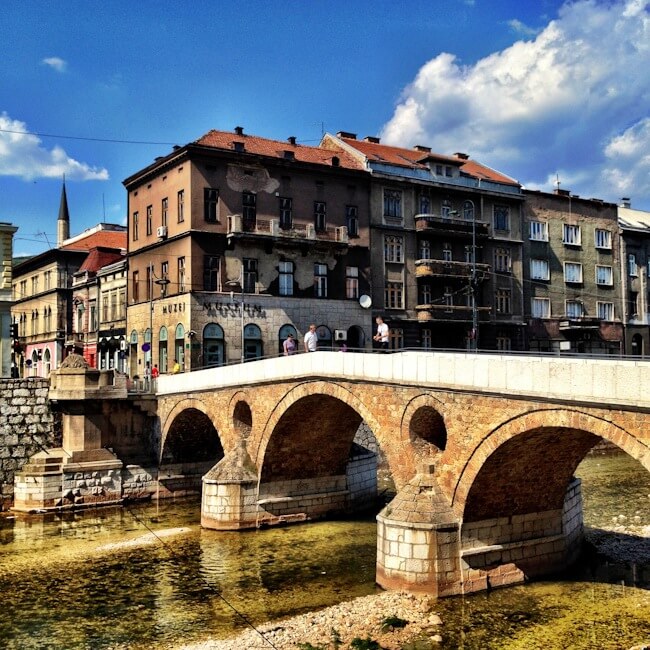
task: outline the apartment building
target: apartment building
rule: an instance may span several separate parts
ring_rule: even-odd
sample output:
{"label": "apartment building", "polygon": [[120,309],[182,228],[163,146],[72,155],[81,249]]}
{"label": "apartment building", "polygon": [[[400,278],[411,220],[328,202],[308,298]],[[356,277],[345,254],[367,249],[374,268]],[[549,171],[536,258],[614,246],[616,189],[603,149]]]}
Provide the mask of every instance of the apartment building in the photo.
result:
{"label": "apartment building", "polygon": [[525,349],[522,279],[521,188],[516,181],[459,153],[449,156],[433,153],[429,147],[419,146],[409,149],[384,145],[377,136],[357,140],[356,134],[340,131],[336,136],[325,134],[321,146],[337,149],[355,158],[371,176],[370,216],[372,271],[372,313],[383,317],[390,324],[392,348]]}
{"label": "apartment building", "polygon": [[277,355],[286,336],[291,333],[300,341],[312,322],[317,325],[320,349],[335,349],[345,341],[350,348],[365,348],[371,332],[370,312],[359,299],[370,291],[370,259],[368,218],[369,178],[361,163],[345,152],[301,145],[292,137],[283,142],[246,134],[239,126],[233,132],[213,131],[165,156],[123,181],[128,193],[129,265],[127,322],[131,375],[143,372],[147,362],[158,365],[161,372],[169,372],[175,358],[184,370]]}
{"label": "apartment building", "polygon": [[626,354],[638,356],[647,356],[650,351],[650,212],[631,208],[630,198],[624,198],[618,208],[618,223],[621,234],[621,266],[622,294],[621,315],[625,328],[625,339],[624,350]]}
{"label": "apartment building", "polygon": [[528,344],[531,351],[617,354],[623,352],[623,322],[620,244],[616,205],[596,199],[585,199],[558,188],[554,193],[524,190],[524,255],[527,262],[524,267],[524,300],[528,323]]}

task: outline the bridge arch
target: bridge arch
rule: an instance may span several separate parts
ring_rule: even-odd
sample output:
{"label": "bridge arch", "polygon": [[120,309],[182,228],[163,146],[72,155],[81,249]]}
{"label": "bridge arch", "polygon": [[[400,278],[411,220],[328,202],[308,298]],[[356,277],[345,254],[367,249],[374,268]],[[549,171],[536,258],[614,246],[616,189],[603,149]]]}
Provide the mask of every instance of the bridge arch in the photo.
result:
{"label": "bridge arch", "polygon": [[453,509],[467,521],[479,518],[495,517],[523,513],[531,508],[544,509],[561,508],[566,489],[576,468],[590,449],[602,438],[614,444],[650,469],[650,458],[647,447],[634,436],[609,420],[572,409],[540,409],[513,418],[497,427],[487,435],[469,456],[460,474],[453,493],[452,501]]}
{"label": "bridge arch", "polygon": [[436,454],[444,451],[447,444],[447,429],[444,414],[444,406],[441,400],[430,394],[423,394],[413,398],[406,406],[402,419],[402,438],[410,439],[413,444],[422,448],[423,453]]}

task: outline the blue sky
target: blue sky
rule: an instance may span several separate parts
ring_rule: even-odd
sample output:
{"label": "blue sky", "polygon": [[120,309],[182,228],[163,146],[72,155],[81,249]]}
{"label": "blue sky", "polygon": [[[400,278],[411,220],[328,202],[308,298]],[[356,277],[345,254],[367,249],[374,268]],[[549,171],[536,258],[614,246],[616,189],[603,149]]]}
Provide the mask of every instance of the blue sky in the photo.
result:
{"label": "blue sky", "polygon": [[0,220],[17,225],[14,254],[39,253],[54,244],[62,176],[65,172],[73,235],[99,222],[126,223],[126,194],[121,181],[179,144],[190,142],[212,128],[230,130],[239,124],[249,133],[282,140],[293,134],[302,143],[317,144],[322,132],[352,131],[364,135],[381,135],[383,142],[408,146],[425,143],[441,154],[461,151],[519,180],[527,187],[551,191],[557,174],[562,187],[580,195],[614,201],[629,195],[635,208],[650,209],[650,0],[509,1],[465,0],[395,2],[382,0],[170,2],[4,0],[0,22]]}

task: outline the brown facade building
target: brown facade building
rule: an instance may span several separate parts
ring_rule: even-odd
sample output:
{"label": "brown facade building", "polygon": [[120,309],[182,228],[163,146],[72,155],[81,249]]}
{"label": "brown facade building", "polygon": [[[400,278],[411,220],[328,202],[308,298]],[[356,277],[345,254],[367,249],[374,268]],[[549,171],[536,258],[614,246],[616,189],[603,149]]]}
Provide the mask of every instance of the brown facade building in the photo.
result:
{"label": "brown facade building", "polygon": [[533,351],[618,354],[623,352],[623,323],[620,244],[616,205],[596,199],[583,199],[563,189],[552,193],[525,190],[524,217],[524,292],[528,323],[529,349]]}
{"label": "brown facade building", "polygon": [[370,311],[361,306],[359,298],[370,291],[370,259],[368,218],[369,176],[355,158],[342,151],[299,145],[293,137],[284,142],[247,135],[239,126],[232,132],[211,131],[199,139],[175,150],[123,181],[128,192],[129,234],[128,328],[130,375],[143,374],[147,364],[158,365],[160,372],[171,372],[175,361],[185,370],[280,354],[287,335],[292,333],[302,349],[302,339],[312,323],[317,325],[320,349],[336,349],[345,342],[351,348],[365,348],[371,332]]}
{"label": "brown facade building", "polygon": [[382,315],[391,327],[392,348],[525,349],[522,279],[521,188],[516,181],[459,153],[449,157],[433,153],[424,145],[408,149],[384,145],[374,136],[358,141],[355,134],[340,131],[337,136],[325,135],[321,146],[339,149],[357,159],[372,177],[370,207],[373,315]]}

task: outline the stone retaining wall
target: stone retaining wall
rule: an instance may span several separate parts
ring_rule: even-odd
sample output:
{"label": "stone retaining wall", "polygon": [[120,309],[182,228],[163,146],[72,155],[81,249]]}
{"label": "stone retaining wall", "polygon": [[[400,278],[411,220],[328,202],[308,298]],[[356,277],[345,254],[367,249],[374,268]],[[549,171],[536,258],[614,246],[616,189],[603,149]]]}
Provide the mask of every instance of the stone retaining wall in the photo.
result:
{"label": "stone retaining wall", "polygon": [[0,379],[0,509],[7,509],[13,501],[14,487],[14,476],[28,461],[35,453],[61,445],[61,417],[51,411],[48,401],[49,380],[30,377],[29,379]]}

